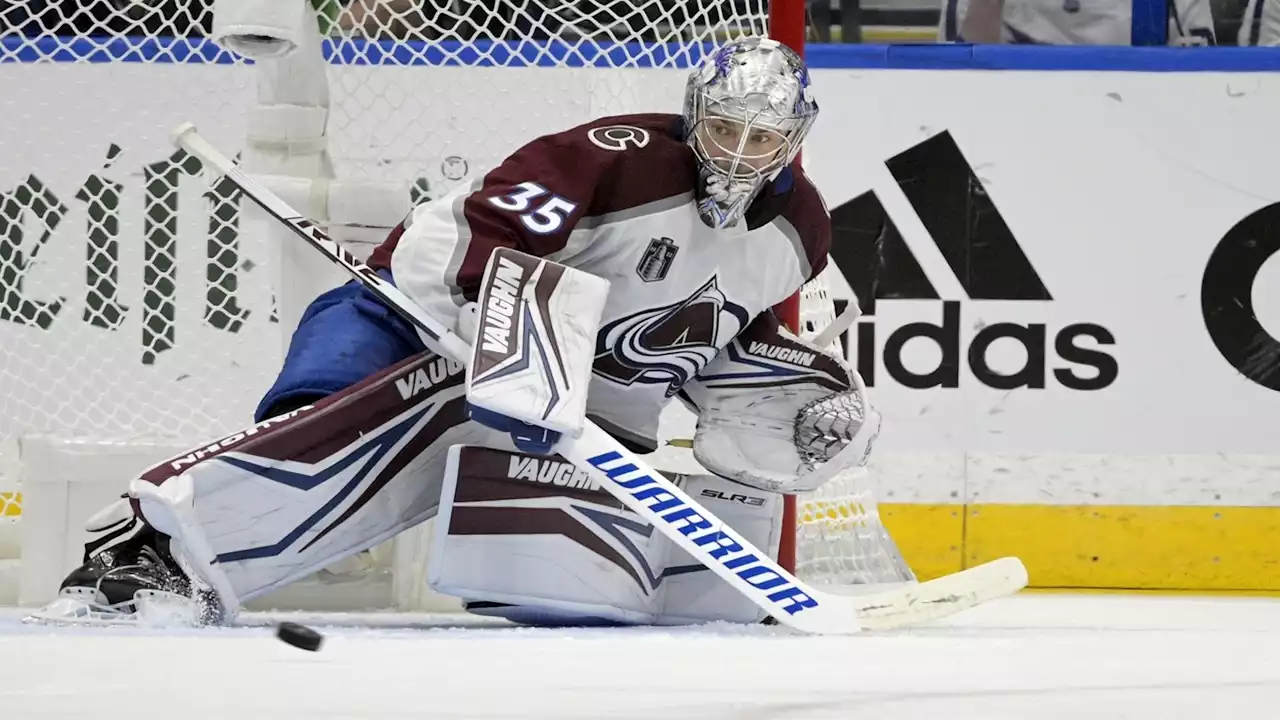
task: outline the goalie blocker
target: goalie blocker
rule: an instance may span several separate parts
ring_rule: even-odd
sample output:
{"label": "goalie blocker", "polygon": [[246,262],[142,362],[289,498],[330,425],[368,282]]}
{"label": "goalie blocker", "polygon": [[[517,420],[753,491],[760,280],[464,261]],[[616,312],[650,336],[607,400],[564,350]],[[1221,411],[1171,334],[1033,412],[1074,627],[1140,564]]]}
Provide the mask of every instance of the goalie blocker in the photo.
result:
{"label": "goalie blocker", "polygon": [[[478,296],[477,326],[460,329],[474,348],[467,375],[467,395],[474,420],[510,433],[514,444],[522,450],[547,454],[562,435],[580,436],[585,423],[597,331],[611,284],[592,274],[508,248],[499,248],[490,255]],[[473,318],[469,312],[460,318]]]}

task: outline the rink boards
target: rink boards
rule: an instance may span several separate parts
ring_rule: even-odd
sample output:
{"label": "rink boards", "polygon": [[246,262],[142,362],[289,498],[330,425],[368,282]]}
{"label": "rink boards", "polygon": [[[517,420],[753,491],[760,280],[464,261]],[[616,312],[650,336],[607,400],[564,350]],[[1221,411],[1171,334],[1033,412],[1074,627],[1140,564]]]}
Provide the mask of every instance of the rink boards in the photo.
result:
{"label": "rink boards", "polygon": [[[813,50],[813,84],[823,111],[806,147],[806,167],[826,198],[835,226],[831,282],[839,299],[859,294],[865,314],[849,337],[849,349],[886,420],[872,468],[886,522],[920,576],[929,577],[1011,553],[1024,558],[1035,586],[1280,590],[1274,550],[1280,470],[1275,438],[1280,402],[1280,245],[1275,118],[1280,117],[1280,85],[1272,53],[1124,51],[966,53],[965,48]],[[6,369],[0,393],[26,399],[0,435],[32,431],[94,432],[113,414],[68,412],[87,400],[95,407],[163,407],[137,420],[162,428],[183,410],[180,388],[214,347],[227,358],[204,377],[220,393],[207,413],[222,419],[247,414],[275,368],[279,328],[271,325],[267,252],[249,223],[235,224],[234,258],[211,250],[198,172],[181,178],[171,228],[154,222],[158,200],[144,170],[171,157],[167,128],[188,119],[229,152],[243,145],[245,109],[253,96],[251,69],[231,64],[0,64],[6,112],[0,114],[0,191],[14,197],[34,179],[66,208],[55,228],[30,213],[5,227],[0,242],[26,253],[19,291],[6,294],[0,346],[33,349],[20,379]],[[610,112],[679,108],[683,84],[680,71],[523,68],[374,68],[335,65],[331,85],[394,85],[393,102],[359,99],[376,112],[343,120],[342,149],[355,152],[369,132],[392,138],[390,157],[365,158],[400,172],[409,161],[430,195],[474,178],[529,137]],[[126,312],[113,328],[88,322],[90,205],[77,197],[92,175],[118,183],[118,303]],[[163,297],[173,311],[157,314],[153,245],[171,232],[175,257]],[[210,322],[229,287],[249,315],[240,323]],[[27,322],[17,302],[64,301],[43,325]],[[172,331],[166,344],[154,342],[156,322]],[[85,369],[107,358],[110,372]]]}
{"label": "rink boards", "polygon": [[[1271,136],[1280,98],[1276,75],[1219,72],[833,71],[818,73],[825,113],[806,149],[810,171],[826,196],[836,228],[833,254],[868,311],[849,345],[886,419],[874,464],[887,524],[919,573],[939,574],[1012,553],[1023,557],[1037,586],[1190,589],[1280,589],[1273,540],[1279,527],[1280,465],[1274,431],[1280,412],[1280,294],[1280,194],[1269,168],[1280,156]],[[868,216],[882,218],[879,272],[869,277],[860,265],[877,225]],[[1162,54],[1133,51],[1134,61]]]}

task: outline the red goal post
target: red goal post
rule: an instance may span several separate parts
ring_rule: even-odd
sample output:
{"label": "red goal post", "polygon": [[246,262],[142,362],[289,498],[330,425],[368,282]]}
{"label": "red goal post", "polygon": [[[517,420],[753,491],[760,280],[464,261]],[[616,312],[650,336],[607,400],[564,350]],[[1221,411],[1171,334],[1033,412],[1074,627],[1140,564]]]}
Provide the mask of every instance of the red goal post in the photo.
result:
{"label": "red goal post", "polygon": [[[807,23],[805,0],[772,0],[769,5],[769,30],[770,36],[804,56]],[[784,567],[794,572],[796,568],[797,505],[795,495],[786,495],[784,501],[784,514],[778,562]],[[800,293],[796,293],[775,308],[781,319],[793,332],[800,332]]]}

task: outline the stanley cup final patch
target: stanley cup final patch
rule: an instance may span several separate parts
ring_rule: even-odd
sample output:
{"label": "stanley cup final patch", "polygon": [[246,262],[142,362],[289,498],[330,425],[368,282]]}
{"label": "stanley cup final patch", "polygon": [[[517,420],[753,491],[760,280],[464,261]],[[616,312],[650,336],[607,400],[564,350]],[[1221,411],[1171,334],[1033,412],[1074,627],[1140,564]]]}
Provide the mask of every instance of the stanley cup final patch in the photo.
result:
{"label": "stanley cup final patch", "polygon": [[657,282],[665,279],[672,265],[679,248],[675,244],[673,239],[665,237],[652,239],[641,259],[636,269],[639,276],[644,282]]}

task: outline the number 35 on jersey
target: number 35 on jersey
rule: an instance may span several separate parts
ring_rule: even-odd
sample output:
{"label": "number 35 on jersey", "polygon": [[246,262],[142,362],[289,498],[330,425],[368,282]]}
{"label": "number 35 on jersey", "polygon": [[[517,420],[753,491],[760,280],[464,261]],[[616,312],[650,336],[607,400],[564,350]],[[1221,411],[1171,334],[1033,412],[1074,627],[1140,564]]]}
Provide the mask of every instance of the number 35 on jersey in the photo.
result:
{"label": "number 35 on jersey", "polygon": [[569,216],[577,209],[577,205],[562,197],[550,193],[548,189],[534,182],[523,182],[516,186],[515,190],[505,195],[489,198],[488,202],[496,207],[511,212],[520,213],[519,217],[522,223],[531,231],[538,234],[548,234],[560,230]]}

